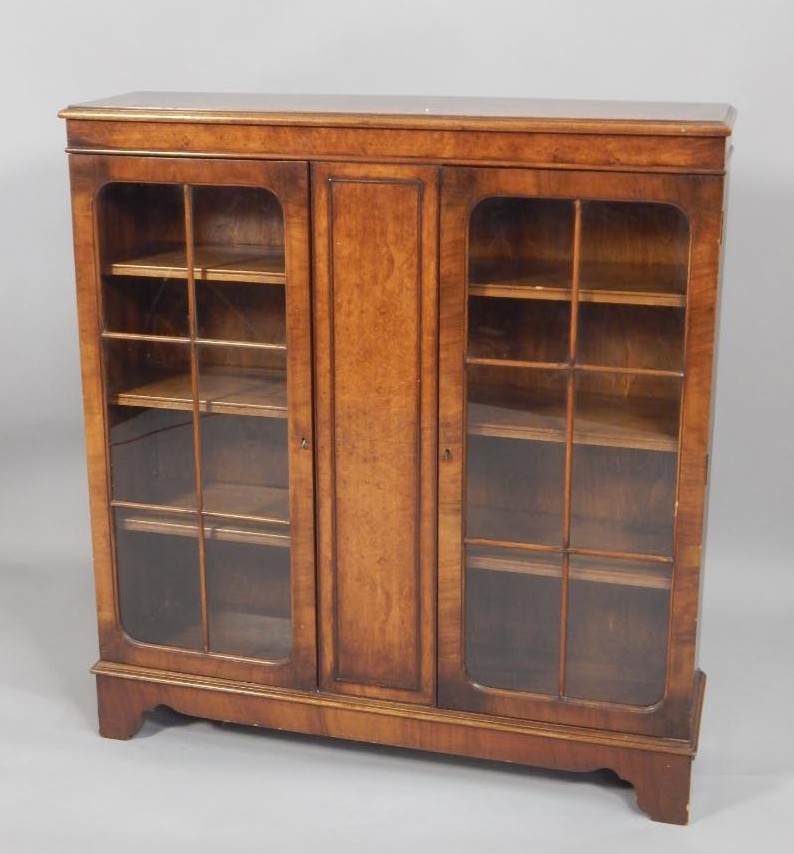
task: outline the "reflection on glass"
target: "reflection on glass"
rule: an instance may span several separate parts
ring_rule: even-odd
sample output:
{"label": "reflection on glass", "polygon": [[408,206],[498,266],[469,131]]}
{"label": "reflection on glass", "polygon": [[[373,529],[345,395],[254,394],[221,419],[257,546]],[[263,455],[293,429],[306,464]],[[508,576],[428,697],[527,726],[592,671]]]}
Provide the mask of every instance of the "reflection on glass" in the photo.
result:
{"label": "reflection on glass", "polygon": [[112,496],[115,500],[137,503],[190,508],[196,508],[194,469],[193,425],[189,413],[164,409],[126,406],[111,406],[108,410]]}

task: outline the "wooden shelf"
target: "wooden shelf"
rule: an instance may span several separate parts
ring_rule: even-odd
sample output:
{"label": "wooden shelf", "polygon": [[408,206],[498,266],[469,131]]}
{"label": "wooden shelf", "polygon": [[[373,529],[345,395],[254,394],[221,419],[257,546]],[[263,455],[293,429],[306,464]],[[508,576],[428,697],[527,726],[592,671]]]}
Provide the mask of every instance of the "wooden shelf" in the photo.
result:
{"label": "wooden shelf", "polygon": [[283,488],[257,486],[220,482],[205,482],[202,489],[204,514],[242,517],[266,521],[284,525],[289,525],[289,489]]}
{"label": "wooden shelf", "polygon": [[[284,371],[261,369],[212,367],[207,366],[200,368],[199,411],[207,413],[222,413],[277,418],[287,418],[287,395],[286,376]],[[148,371],[145,375],[132,378],[127,386],[111,395],[110,402],[117,405],[182,410],[193,410],[191,376],[189,372],[178,373],[166,372],[158,374]]]}
{"label": "wooden shelf", "polygon": [[[683,265],[648,265],[624,263],[583,262],[580,273],[579,298],[581,302],[610,303],[668,307],[680,307],[685,305],[687,270]],[[570,265],[538,265],[531,267],[511,261],[502,262],[472,263],[469,273],[469,295],[500,298],[570,301],[571,297],[572,274]]]}
{"label": "wooden shelf", "polygon": [[[661,589],[671,589],[671,572],[670,565],[664,563],[650,564],[628,561],[613,561],[605,560],[602,565],[594,565],[586,567],[571,566],[569,570],[569,580],[576,581]],[[498,555],[467,555],[466,566],[471,569],[518,573],[542,577],[561,578],[561,567],[556,567],[547,560],[545,562],[534,557],[531,552],[517,551],[508,558],[503,551]]]}
{"label": "wooden shelf", "polygon": [[[491,507],[469,506],[466,511],[468,519],[466,543],[493,547],[508,546],[534,546],[562,548],[563,540],[562,515]],[[622,530],[608,520],[591,520],[574,515],[572,522],[571,552],[579,554],[602,553],[607,557],[611,554],[619,556],[631,556],[640,561],[646,557],[660,561],[669,560],[670,532],[644,529]]]}
{"label": "wooden shelf", "polygon": [[[210,652],[238,655],[243,657],[267,660],[283,660],[288,657],[292,647],[292,621],[288,618],[245,613],[237,611],[210,609]],[[169,645],[181,648],[200,649],[203,642],[201,626],[196,624],[174,635]]]}
{"label": "wooden shelf", "polygon": [[[675,452],[678,445],[678,412],[664,402],[646,398],[617,398],[577,392],[573,439],[576,444]],[[566,438],[566,401],[564,397],[499,388],[480,388],[469,385],[468,434],[548,442],[564,442]]]}
{"label": "wooden shelf", "polygon": [[679,265],[585,262],[581,265],[579,297],[582,302],[613,303],[669,307],[685,306],[688,272],[686,266]]}
{"label": "wooden shelf", "polygon": [[[283,248],[277,247],[239,245],[231,246],[206,245],[194,247],[194,278],[200,281],[229,281],[265,284],[285,284],[285,262]],[[151,247],[135,257],[109,263],[103,270],[105,274],[122,276],[187,279],[186,250],[184,246]]]}
{"label": "wooden shelf", "polygon": [[[219,541],[245,543],[256,545],[286,548],[290,546],[289,526],[278,523],[270,529],[265,528],[263,523],[250,524],[243,520],[222,519],[204,515],[204,538]],[[152,510],[139,509],[134,511],[129,510],[120,515],[119,520],[123,530],[132,532],[196,538],[198,534],[198,522],[195,514],[175,514]]]}

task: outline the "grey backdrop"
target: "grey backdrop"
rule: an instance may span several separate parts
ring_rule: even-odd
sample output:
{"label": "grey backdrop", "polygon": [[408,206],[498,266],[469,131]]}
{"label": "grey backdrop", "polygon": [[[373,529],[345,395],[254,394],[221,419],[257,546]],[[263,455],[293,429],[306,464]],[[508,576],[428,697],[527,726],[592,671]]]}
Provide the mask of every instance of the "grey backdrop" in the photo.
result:
{"label": "grey backdrop", "polygon": [[[0,849],[16,853],[43,851],[311,851],[321,846],[345,851],[485,851],[747,851],[761,833],[763,851],[789,850],[794,782],[794,746],[788,719],[794,696],[791,661],[794,584],[789,533],[794,477],[791,337],[794,312],[794,163],[790,151],[794,127],[789,91],[794,80],[794,5],[787,0],[724,0],[487,2],[241,2],[29,2],[4,7],[0,79],[0,288]],[[83,451],[64,128],[54,115],[65,104],[134,89],[449,94],[732,102],[738,108],[724,271],[709,530],[700,658],[709,680],[700,751],[693,780],[693,824],[686,830],[652,824],[634,809],[632,792],[597,779],[536,772],[196,723],[165,727],[161,715],[129,744],[100,740],[95,733],[93,682],[86,671],[96,655]]]}

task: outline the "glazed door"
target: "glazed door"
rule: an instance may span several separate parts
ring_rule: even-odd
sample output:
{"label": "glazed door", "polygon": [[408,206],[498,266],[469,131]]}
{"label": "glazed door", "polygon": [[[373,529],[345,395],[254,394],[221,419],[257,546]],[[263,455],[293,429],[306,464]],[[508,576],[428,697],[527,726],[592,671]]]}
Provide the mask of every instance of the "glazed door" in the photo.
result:
{"label": "glazed door", "polygon": [[445,707],[641,733],[687,735],[694,682],[694,641],[702,513],[701,488],[704,480],[714,296],[721,178],[638,176],[521,170],[446,169],[442,181],[440,437],[440,704]]}
{"label": "glazed door", "polygon": [[72,156],[76,238],[94,520],[110,519],[110,536],[95,543],[104,658],[144,666],[270,684],[309,687],[316,686],[307,164],[82,156]]}

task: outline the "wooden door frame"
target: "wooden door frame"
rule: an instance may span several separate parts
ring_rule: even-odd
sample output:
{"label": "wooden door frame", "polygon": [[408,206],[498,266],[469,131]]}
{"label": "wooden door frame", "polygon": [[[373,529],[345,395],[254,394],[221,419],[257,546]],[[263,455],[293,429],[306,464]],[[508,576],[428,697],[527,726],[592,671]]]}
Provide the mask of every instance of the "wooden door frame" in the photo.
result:
{"label": "wooden door frame", "polygon": [[[441,209],[439,441],[439,699],[440,707],[571,725],[687,739],[691,736],[700,678],[696,675],[696,636],[707,465],[723,185],[723,176],[663,175],[536,169],[446,167],[442,171]],[[678,498],[671,597],[667,678],[664,697],[654,706],[638,707],[529,694],[477,685],[466,676],[464,656],[464,615],[463,510],[465,498],[465,356],[467,317],[466,275],[469,213],[481,199],[492,196],[523,196],[533,198],[659,202],[675,205],[688,217],[690,228],[690,266],[685,335],[685,371],[680,433]]]}
{"label": "wooden door frame", "polygon": [[[81,358],[100,650],[103,661],[209,677],[218,677],[266,685],[314,689],[317,683],[314,545],[313,431],[310,316],[308,163],[294,162],[74,154],[69,157],[70,166]],[[284,214],[287,285],[287,307],[291,568],[293,645],[290,657],[284,662],[267,662],[230,655],[186,650],[135,641],[124,631],[119,614],[114,553],[109,451],[102,360],[102,288],[97,197],[103,186],[116,182],[259,187],[272,192],[280,202]]]}

